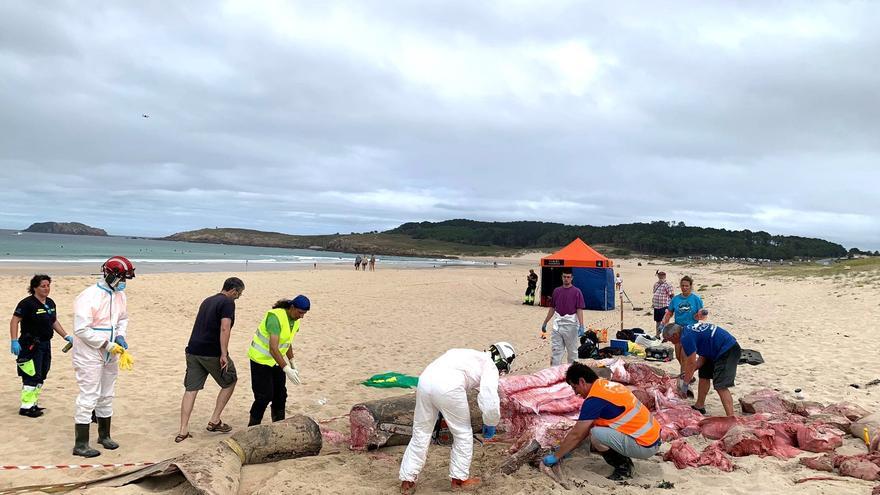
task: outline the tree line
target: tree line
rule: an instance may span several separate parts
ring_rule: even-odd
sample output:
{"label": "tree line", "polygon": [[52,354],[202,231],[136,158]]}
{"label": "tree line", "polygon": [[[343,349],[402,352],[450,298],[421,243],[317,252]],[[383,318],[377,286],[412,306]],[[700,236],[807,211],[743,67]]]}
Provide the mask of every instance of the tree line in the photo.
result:
{"label": "tree line", "polygon": [[817,238],[772,235],[764,231],[733,230],[688,226],[681,222],[654,221],[649,223],[634,223],[609,226],[567,225],[557,223],[530,221],[506,222],[484,222],[462,219],[439,222],[416,222],[406,223],[385,233],[406,234],[415,239],[429,239],[473,245],[521,249],[536,248],[555,248],[566,244],[578,237],[590,244],[601,244],[652,255],[671,256],[708,255],[744,258],[780,259],[841,257],[847,255],[847,250],[841,245]]}

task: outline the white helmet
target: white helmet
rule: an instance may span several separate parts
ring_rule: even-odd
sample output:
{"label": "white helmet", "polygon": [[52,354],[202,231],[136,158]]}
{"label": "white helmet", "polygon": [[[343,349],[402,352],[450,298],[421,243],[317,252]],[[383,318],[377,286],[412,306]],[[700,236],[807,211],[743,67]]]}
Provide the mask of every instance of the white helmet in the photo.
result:
{"label": "white helmet", "polygon": [[514,347],[509,342],[498,342],[489,346],[489,351],[492,358],[501,373],[509,373],[511,365],[516,356]]}

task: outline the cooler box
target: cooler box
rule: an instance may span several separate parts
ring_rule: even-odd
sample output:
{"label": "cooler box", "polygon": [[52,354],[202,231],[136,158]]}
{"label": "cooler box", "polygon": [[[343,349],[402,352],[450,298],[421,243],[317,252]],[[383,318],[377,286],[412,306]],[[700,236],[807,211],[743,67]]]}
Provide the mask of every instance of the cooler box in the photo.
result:
{"label": "cooler box", "polygon": [[615,339],[611,339],[609,347],[614,348],[620,348],[624,356],[628,354],[629,345],[630,341],[626,340]]}

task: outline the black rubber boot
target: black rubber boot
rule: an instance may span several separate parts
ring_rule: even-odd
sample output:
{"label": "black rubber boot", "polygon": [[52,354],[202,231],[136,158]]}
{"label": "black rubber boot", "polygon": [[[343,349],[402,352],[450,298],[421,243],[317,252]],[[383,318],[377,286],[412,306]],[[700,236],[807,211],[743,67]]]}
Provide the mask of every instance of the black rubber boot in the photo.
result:
{"label": "black rubber boot", "polygon": [[75,424],[75,443],[72,454],[75,455],[89,458],[99,456],[100,452],[90,447],[88,441],[89,443],[90,424]]}
{"label": "black rubber boot", "polygon": [[286,418],[285,411],[284,409],[275,410],[277,409],[272,409],[271,412],[271,418],[272,422],[275,422],[283,420]]}
{"label": "black rubber boot", "polygon": [[262,416],[258,417],[253,416],[252,414],[249,418],[248,426],[252,426],[261,424],[262,420]]}
{"label": "black rubber boot", "polygon": [[620,481],[632,478],[632,474],[633,464],[631,459],[611,449],[602,453],[601,454],[605,461],[614,468],[612,474],[607,477],[609,480],[616,481]]}
{"label": "black rubber boot", "polygon": [[41,417],[44,413],[35,406],[28,408],[20,408],[19,415],[28,417],[33,418]]}
{"label": "black rubber boot", "polygon": [[111,417],[103,418],[97,417],[98,431],[98,443],[107,449],[114,450],[120,446],[110,437],[111,421]]}

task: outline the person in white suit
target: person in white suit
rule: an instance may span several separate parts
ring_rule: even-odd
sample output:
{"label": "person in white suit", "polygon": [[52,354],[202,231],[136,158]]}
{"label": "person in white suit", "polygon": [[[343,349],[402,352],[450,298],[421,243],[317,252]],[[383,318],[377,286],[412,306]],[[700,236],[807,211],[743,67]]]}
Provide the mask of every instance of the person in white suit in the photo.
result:
{"label": "person in white suit", "polygon": [[101,454],[89,445],[90,424],[94,413],[98,426],[98,443],[109,450],[120,447],[110,436],[110,430],[115,383],[118,373],[118,357],[128,346],[126,339],[128,322],[127,301],[125,292],[126,280],[134,278],[134,266],[127,258],[115,256],[103,263],[101,280],[82,291],[76,299],[74,305],[74,340],[72,358],[79,393],[76,400],[75,415],[75,442],[72,454],[85,457],[94,457]]}
{"label": "person in white suit", "polygon": [[500,401],[498,393],[499,374],[508,372],[515,357],[515,350],[511,344],[502,342],[491,345],[488,352],[466,349],[451,349],[427,366],[419,377],[413,421],[412,437],[404,454],[399,472],[402,494],[413,494],[418,475],[425,463],[432,434],[440,412],[453,437],[449,473],[453,490],[472,489],[480,485],[480,480],[469,476],[473,447],[473,436],[467,394],[468,390],[479,389],[477,400],[483,419],[483,437],[488,440],[494,436],[496,427],[500,420]]}

